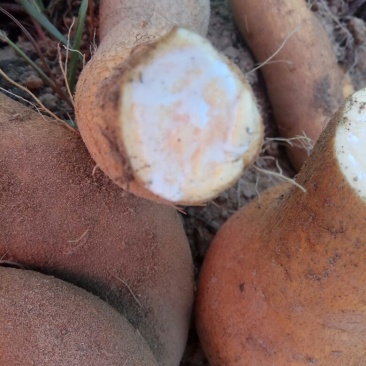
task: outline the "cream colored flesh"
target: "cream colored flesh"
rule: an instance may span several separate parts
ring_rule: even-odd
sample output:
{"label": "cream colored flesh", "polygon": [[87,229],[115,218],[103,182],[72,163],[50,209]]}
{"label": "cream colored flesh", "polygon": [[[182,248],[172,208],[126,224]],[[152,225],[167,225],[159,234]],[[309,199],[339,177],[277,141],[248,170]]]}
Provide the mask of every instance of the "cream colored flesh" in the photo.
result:
{"label": "cream colored flesh", "polygon": [[173,202],[204,202],[214,197],[235,182],[239,177],[244,167],[244,161],[251,161],[259,150],[263,131],[260,115],[249,86],[243,83],[237,72],[232,70],[228,62],[221,57],[205,39],[185,29],[177,29],[155,48],[149,58],[130,71],[129,80],[122,88],[122,108],[121,119],[124,144],[136,179],[156,195]]}
{"label": "cream colored flesh", "polygon": [[343,123],[339,124],[336,134],[335,145],[338,161],[341,169],[348,182],[359,195],[366,201],[366,89],[362,89],[351,96],[347,101],[344,109],[343,118]]}

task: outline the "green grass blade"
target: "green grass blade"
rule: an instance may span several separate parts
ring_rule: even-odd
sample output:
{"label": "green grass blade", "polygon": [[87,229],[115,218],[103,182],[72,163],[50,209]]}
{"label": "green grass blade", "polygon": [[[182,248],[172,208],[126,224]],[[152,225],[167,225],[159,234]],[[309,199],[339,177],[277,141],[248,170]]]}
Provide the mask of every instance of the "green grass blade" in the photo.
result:
{"label": "green grass blade", "polygon": [[[48,73],[49,80],[48,78],[45,82],[50,85],[55,92],[67,103],[71,106],[73,106],[73,103],[69,96],[61,89],[54,75],[50,69],[42,53],[40,48],[37,43],[34,39],[19,21],[13,16],[0,6],[0,12],[4,14],[12,20],[22,31],[26,37],[31,43],[37,53],[42,64],[43,69],[39,68],[43,74],[43,70]],[[0,30],[0,39],[4,39],[5,42],[11,47],[21,56],[28,62],[26,58],[22,56],[21,51],[18,46],[9,44],[10,38],[9,40],[5,32]],[[35,64],[36,68],[38,66]]]}
{"label": "green grass blade", "polygon": [[82,0],[79,10],[78,18],[76,26],[76,30],[70,64],[68,72],[69,72],[68,80],[69,86],[71,93],[74,93],[78,63],[80,59],[80,54],[79,54],[81,42],[82,35],[84,27],[86,15],[88,7],[88,0]]}
{"label": "green grass blade", "polygon": [[37,22],[53,36],[66,46],[67,44],[67,40],[58,30],[47,18],[47,17],[40,12],[37,8],[28,1],[26,0],[16,0],[17,2],[21,4],[30,16],[34,18]]}
{"label": "green grass blade", "polygon": [[33,0],[34,5],[43,13],[45,11],[45,7],[42,0]]}
{"label": "green grass blade", "polygon": [[6,43],[28,63],[38,74],[44,82],[53,88],[55,87],[54,82],[44,73],[40,67],[31,60],[23,51],[6,36],[4,32],[0,30],[0,40]]}
{"label": "green grass blade", "polygon": [[33,68],[46,83],[50,84],[52,83],[50,79],[48,77],[31,59],[18,47],[6,36],[4,32],[0,30],[0,40],[6,43]]}

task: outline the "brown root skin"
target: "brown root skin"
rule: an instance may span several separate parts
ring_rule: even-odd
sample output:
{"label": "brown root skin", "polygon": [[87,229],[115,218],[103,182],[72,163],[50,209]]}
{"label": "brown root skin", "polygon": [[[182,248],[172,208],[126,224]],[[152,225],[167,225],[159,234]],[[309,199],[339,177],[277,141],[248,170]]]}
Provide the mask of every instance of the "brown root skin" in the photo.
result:
{"label": "brown root skin", "polygon": [[188,333],[193,297],[193,266],[189,246],[179,217],[174,209],[133,196],[118,187],[96,167],[81,139],[61,125],[47,119],[0,94],[0,258],[21,264],[28,268],[54,275],[94,293],[114,307],[139,331],[151,348],[159,364],[169,366],[178,365],[183,353]]}
{"label": "brown root skin", "polygon": [[[188,0],[178,3],[170,1],[153,2],[141,1],[140,5],[121,0],[102,3],[101,18],[102,40],[97,52],[83,70],[78,83],[75,98],[75,112],[81,135],[92,157],[103,172],[118,185],[132,193],[158,202],[176,205],[200,205],[214,198],[237,181],[242,172],[255,158],[259,152],[263,138],[263,126],[251,88],[237,68],[217,53],[209,43],[194,32],[203,34],[207,31],[209,4],[207,0],[194,1]],[[154,131],[159,131],[158,136],[154,135]],[[144,83],[144,88],[138,86]]]}
{"label": "brown root skin", "polygon": [[362,365],[366,356],[364,337],[366,326],[365,250],[364,219],[366,215],[366,204],[346,180],[341,170],[335,150],[335,136],[337,128],[348,121],[342,108],[334,117],[321,136],[312,153],[297,178],[297,182],[306,189],[306,193],[293,186],[284,185],[274,188],[240,211],[228,221],[217,235],[205,259],[199,284],[196,313],[199,334],[204,350],[212,365],[239,366],[303,366],[311,364],[329,366]]}
{"label": "brown root skin", "polygon": [[[132,49],[127,63],[122,60],[120,65],[108,71],[111,75],[99,81],[100,75],[99,71],[107,61],[105,59],[109,56],[108,51],[102,52],[100,47],[98,52],[83,70],[78,83],[75,98],[75,112],[82,138],[95,162],[116,184],[131,193],[158,203],[170,204],[170,202],[154,194],[139,183],[134,177],[128,156],[120,136],[122,136],[121,125],[119,121],[120,109],[120,86],[126,81],[126,72],[139,62],[155,46],[152,44],[139,44]],[[112,60],[113,65],[117,62]]]}
{"label": "brown root skin", "polygon": [[[306,1],[300,0],[287,1],[283,0],[230,0],[236,21],[246,41],[251,48],[258,62],[263,63],[279,50],[288,35],[294,32],[287,40],[284,46],[270,62],[261,67],[280,134],[286,138],[291,138],[304,135],[316,142],[320,134],[333,114],[343,102],[342,89],[342,81],[343,77],[338,67],[331,43],[323,27],[308,8]],[[309,154],[303,147],[288,147],[288,155],[295,168],[299,170]]]}
{"label": "brown root skin", "polygon": [[129,365],[134,366],[149,365],[154,366],[158,365],[146,343],[126,319],[116,312],[113,308],[97,297],[77,287],[55,278],[31,271],[0,267],[0,303],[1,307],[0,316],[0,365],[23,365],[94,366]]}
{"label": "brown root skin", "polygon": [[[208,28],[208,24],[210,17],[210,2],[205,0],[182,0],[178,2],[170,0],[102,0],[100,6],[100,39],[102,40],[107,37],[109,33],[118,34],[122,30],[124,37],[123,43],[127,39],[132,36],[135,42],[142,42],[151,41],[152,37],[156,37],[166,33],[175,26],[181,26],[192,30],[204,36],[206,35]],[[150,29],[153,26],[156,30],[153,34]],[[138,33],[139,37],[133,36],[134,32]]]}

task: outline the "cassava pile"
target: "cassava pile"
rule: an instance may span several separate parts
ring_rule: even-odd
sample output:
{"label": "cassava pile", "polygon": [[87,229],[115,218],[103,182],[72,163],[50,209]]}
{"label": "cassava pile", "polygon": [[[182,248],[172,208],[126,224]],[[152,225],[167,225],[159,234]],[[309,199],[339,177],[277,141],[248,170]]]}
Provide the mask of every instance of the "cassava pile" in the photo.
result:
{"label": "cassava pile", "polygon": [[[53,121],[46,120],[0,94],[0,257],[69,282],[93,293],[112,305],[130,324],[140,333],[159,365],[178,365],[185,347],[193,298],[193,266],[188,244],[179,218],[174,209],[131,195],[128,191],[159,202],[200,203],[211,199],[236,181],[242,172],[258,154],[263,136],[263,128],[259,112],[249,85],[236,67],[216,52],[202,36],[207,32],[209,16],[209,0],[147,1],[104,0],[100,2],[100,46],[80,77],[75,98],[77,121],[82,138]],[[40,317],[39,328],[34,329],[33,336],[51,338],[46,342],[28,343],[27,349],[35,347],[35,355],[47,354],[44,359],[35,357],[31,362],[39,364],[58,364],[57,354],[51,354],[64,339],[63,334],[58,338],[57,308],[39,300],[34,292],[44,293],[42,276],[13,270],[1,271],[0,288],[8,287],[10,275],[19,286],[19,296],[29,296],[31,308],[38,309],[33,315],[26,310],[18,317],[9,313],[8,327],[30,316],[29,322],[18,330],[29,336],[35,318]],[[95,347],[98,338],[92,340],[88,351],[109,354],[110,349],[100,342],[101,349]],[[109,322],[99,327],[101,320],[87,320],[96,323],[94,332],[108,333]],[[12,344],[16,333],[3,333],[3,344]],[[131,364],[133,356],[125,352],[120,364]],[[72,299],[66,299],[62,311],[66,317],[68,307],[73,308]],[[25,277],[40,283],[25,289]],[[147,350],[145,364],[152,365],[151,357]],[[53,336],[44,332],[47,326],[55,330]],[[121,189],[106,177],[101,169],[125,190]],[[72,349],[62,362],[67,363],[72,354]],[[19,352],[14,345],[7,355]],[[9,292],[7,307],[14,300]],[[17,347],[22,348],[26,341],[22,338]],[[85,338],[84,329],[80,329],[80,339]],[[84,141],[95,162],[90,157],[84,146]],[[23,360],[28,352],[23,352],[18,360]],[[108,358],[92,362],[108,363]],[[74,322],[72,315],[63,322]],[[89,364],[86,357],[79,364]]]}

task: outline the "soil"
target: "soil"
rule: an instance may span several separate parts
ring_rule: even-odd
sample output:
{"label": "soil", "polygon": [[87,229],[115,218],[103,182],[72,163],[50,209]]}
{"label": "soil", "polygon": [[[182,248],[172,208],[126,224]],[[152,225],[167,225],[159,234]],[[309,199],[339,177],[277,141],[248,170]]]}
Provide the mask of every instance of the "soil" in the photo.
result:
{"label": "soil", "polygon": [[[215,234],[223,224],[233,213],[256,197],[266,189],[277,184],[284,179],[293,177],[294,173],[280,143],[272,140],[278,136],[266,90],[260,71],[251,72],[257,64],[235,25],[227,0],[211,0],[212,12],[208,37],[215,47],[235,62],[246,75],[257,97],[265,125],[266,138],[261,155],[250,169],[246,170],[237,184],[204,207],[187,207],[182,215],[187,235],[189,239],[194,260],[197,279],[206,253]],[[355,90],[366,86],[366,0],[307,0],[308,5],[320,20],[329,34],[339,63],[350,74]],[[13,52],[5,43],[0,43],[0,67],[8,76],[24,85],[35,93],[45,106],[62,118],[72,120],[73,116],[72,108],[38,77],[30,66]],[[31,32],[57,79],[62,82],[63,76],[60,70],[57,43],[49,38],[43,31],[39,30],[19,7],[5,1],[0,1],[0,5],[6,8]],[[71,16],[76,15],[80,1],[57,2],[51,0],[52,7],[51,20],[66,33],[71,21]],[[5,30],[11,39],[21,47],[34,62],[41,65],[38,55],[31,44],[21,33],[18,27],[6,16],[0,14],[0,29]],[[196,366],[209,365],[203,354],[193,322],[185,354],[181,366]],[[93,44],[97,42],[93,30],[97,27],[98,1],[95,1],[95,19],[91,20],[90,13],[87,22],[88,27],[84,35],[82,48],[87,60],[90,56]],[[26,92],[15,87],[0,76],[0,87],[27,100],[29,97]],[[62,57],[65,58],[65,50],[61,49]]]}

